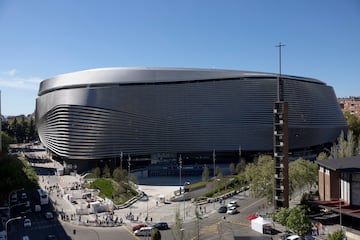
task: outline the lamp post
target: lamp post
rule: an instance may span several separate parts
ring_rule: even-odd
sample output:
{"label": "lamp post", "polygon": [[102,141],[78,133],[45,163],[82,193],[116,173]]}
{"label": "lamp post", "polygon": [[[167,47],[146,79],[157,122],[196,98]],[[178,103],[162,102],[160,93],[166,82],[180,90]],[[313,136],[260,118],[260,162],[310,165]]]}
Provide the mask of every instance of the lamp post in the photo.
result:
{"label": "lamp post", "polygon": [[182,185],[181,176],[182,172],[181,174],[182,166],[182,158],[180,153],[179,160],[179,181],[180,193],[181,195],[181,187]]}
{"label": "lamp post", "polygon": [[215,165],[216,159],[215,148],[213,151],[213,176],[215,179]]}
{"label": "lamp post", "polygon": [[18,220],[23,218],[21,216],[17,216],[19,217],[11,218],[10,219],[6,221],[5,227],[6,239],[8,239],[8,232],[7,234],[8,230],[7,231],[8,227],[7,227],[9,222],[13,221],[14,220]]}
{"label": "lamp post", "polygon": [[129,153],[128,156],[128,177],[130,177],[130,173],[131,163],[131,158]]}
{"label": "lamp post", "polygon": [[120,152],[120,168],[122,171],[122,166],[123,156],[123,152]]}

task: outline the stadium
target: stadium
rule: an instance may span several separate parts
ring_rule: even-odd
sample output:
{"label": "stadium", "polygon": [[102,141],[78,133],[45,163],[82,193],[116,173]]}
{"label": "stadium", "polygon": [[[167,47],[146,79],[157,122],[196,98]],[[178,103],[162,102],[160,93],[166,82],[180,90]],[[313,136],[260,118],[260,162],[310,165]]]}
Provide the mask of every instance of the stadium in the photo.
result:
{"label": "stadium", "polygon": [[[188,161],[196,161],[202,159],[211,159],[212,152],[216,151],[217,159],[237,157],[238,152],[249,153],[273,152],[273,105],[276,100],[278,74],[230,70],[204,69],[157,68],[103,68],[69,73],[50,78],[41,82],[36,103],[36,119],[39,136],[41,141],[54,158],[72,163],[90,166],[99,161],[115,159],[115,165],[120,156],[131,156],[132,160],[150,160],[154,161],[172,158],[177,159],[180,153]],[[346,122],[340,110],[333,88],[316,79],[286,75],[281,75],[284,82],[284,100],[288,102],[289,148],[291,152],[313,152],[336,140],[342,130],[346,130]]]}

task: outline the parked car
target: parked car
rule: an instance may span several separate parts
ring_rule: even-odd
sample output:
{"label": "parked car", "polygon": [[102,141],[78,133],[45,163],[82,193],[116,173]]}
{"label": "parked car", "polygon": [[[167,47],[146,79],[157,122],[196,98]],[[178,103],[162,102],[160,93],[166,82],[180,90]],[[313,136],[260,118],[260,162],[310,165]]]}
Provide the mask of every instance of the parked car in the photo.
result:
{"label": "parked car", "polygon": [[135,231],[134,234],[137,236],[150,236],[151,234],[152,229],[153,231],[153,227],[144,227],[140,228],[141,229]]}
{"label": "parked car", "polygon": [[228,208],[227,213],[228,214],[236,214],[238,212],[236,207],[233,206],[233,207]]}
{"label": "parked car", "polygon": [[168,224],[165,222],[160,222],[155,224],[154,223],[153,228],[156,228],[160,230],[165,230],[169,229]]}
{"label": "parked car", "polygon": [[49,220],[54,218],[53,213],[51,212],[46,212],[45,214],[45,218]]}
{"label": "parked car", "polygon": [[231,201],[230,201],[227,206],[229,208],[234,207],[238,207],[237,201],[235,200]]}
{"label": "parked car", "polygon": [[29,219],[25,219],[24,222],[24,228],[31,228],[31,220]]}
{"label": "parked car", "polygon": [[27,194],[24,192],[22,192],[21,195],[21,200],[24,201],[28,199]]}
{"label": "parked car", "polygon": [[222,206],[218,209],[218,213],[226,213],[227,211],[227,207],[226,206]]}
{"label": "parked car", "polygon": [[57,237],[55,235],[51,234],[47,236],[47,240],[57,240]]}
{"label": "parked car", "polygon": [[138,230],[143,227],[147,227],[147,225],[143,223],[136,225],[132,227],[133,232],[134,231]]}
{"label": "parked car", "polygon": [[303,240],[303,238],[301,236],[297,235],[293,235],[289,236],[285,239],[288,240]]}

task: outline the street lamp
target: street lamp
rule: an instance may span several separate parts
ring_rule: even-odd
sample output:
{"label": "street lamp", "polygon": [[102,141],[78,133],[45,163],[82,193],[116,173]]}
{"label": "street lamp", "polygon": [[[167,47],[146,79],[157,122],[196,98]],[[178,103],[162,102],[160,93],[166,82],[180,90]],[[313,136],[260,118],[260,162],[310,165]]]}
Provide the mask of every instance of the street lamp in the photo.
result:
{"label": "street lamp", "polygon": [[129,153],[128,156],[128,177],[130,177],[130,172],[131,162],[131,158]]}
{"label": "street lamp", "polygon": [[215,165],[216,159],[215,148],[213,151],[213,177],[215,177]]}
{"label": "street lamp", "polygon": [[8,230],[7,231],[8,227],[7,227],[9,222],[13,221],[14,220],[18,220],[23,218],[21,216],[17,216],[19,217],[11,218],[10,219],[6,221],[5,227],[6,239],[8,239],[8,232],[7,234]]}
{"label": "street lamp", "polygon": [[179,160],[179,181],[180,193],[181,195],[181,187],[182,183],[181,178],[182,162],[182,158],[180,153]]}

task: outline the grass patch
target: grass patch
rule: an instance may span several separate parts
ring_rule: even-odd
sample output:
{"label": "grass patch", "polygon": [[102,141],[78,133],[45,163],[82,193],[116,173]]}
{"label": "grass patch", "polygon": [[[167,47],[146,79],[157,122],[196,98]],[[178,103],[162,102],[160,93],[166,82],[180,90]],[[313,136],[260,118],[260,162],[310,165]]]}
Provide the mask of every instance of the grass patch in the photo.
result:
{"label": "grass patch", "polygon": [[133,188],[132,190],[131,186],[126,182],[117,182],[112,179],[108,178],[98,178],[92,182],[87,186],[86,187],[100,190],[100,192],[99,196],[103,198],[107,198],[113,200],[114,204],[119,205],[124,203],[138,194],[137,193]]}

